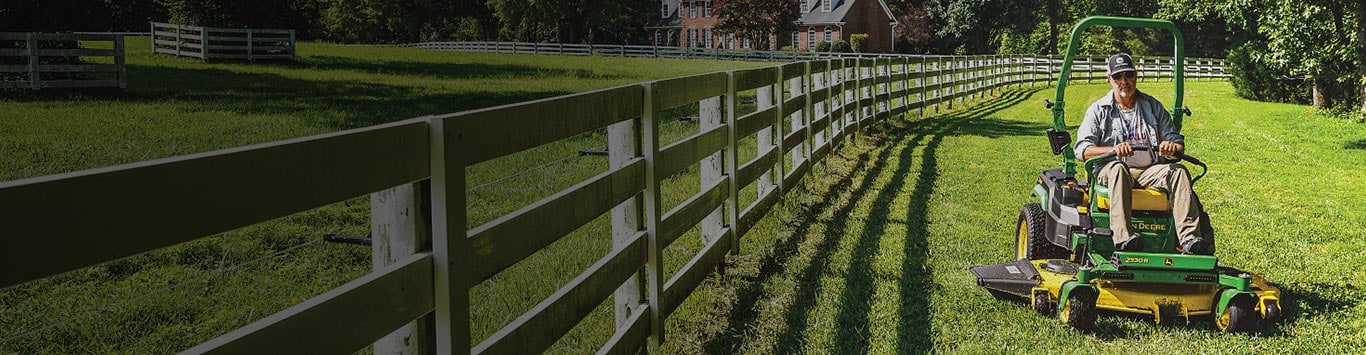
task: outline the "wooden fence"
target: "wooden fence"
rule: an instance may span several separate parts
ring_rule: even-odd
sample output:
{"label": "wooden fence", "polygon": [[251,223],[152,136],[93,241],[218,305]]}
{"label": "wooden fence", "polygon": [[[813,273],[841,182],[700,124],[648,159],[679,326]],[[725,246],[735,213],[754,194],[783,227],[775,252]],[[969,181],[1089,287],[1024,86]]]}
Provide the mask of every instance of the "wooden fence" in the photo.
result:
{"label": "wooden fence", "polygon": [[243,59],[247,60],[270,59],[293,59],[295,52],[295,30],[279,29],[239,29],[192,26],[151,22],[151,44],[152,52],[203,59]]}
{"label": "wooden fence", "polygon": [[[375,260],[386,259],[372,273],[188,350],[192,353],[326,353],[353,352],[375,342],[411,348],[432,341],[438,353],[535,353],[547,349],[610,296],[618,313],[614,332],[599,353],[633,353],[648,343],[663,341],[668,317],[738,246],[753,226],[839,145],[874,123],[977,97],[1005,87],[1049,82],[1048,64],[1025,57],[923,57],[805,60],[766,68],[720,72],[653,81],[485,109],[425,117],[340,132],[137,163],[0,183],[0,221],[8,235],[41,237],[8,238],[0,256],[0,288],[15,285],[184,242],[371,193],[373,235],[389,247]],[[467,228],[466,167],[600,129],[608,131],[610,169],[475,228]],[[472,339],[469,289],[605,213],[613,216],[613,249],[574,279],[486,339]],[[670,107],[699,104],[699,133],[661,147],[661,112]],[[700,189],[683,203],[666,210],[661,203],[661,181],[700,162]],[[661,252],[689,229],[700,224],[705,246],[677,272],[665,273]],[[753,136],[758,141],[756,158],[737,162],[738,141]],[[736,94],[754,90],[757,110],[738,115]],[[752,203],[741,204],[736,192],[755,184],[757,195]],[[59,258],[33,250],[61,251]],[[348,171],[345,175],[322,174],[318,171]]]}
{"label": "wooden fence", "polygon": [[[897,59],[901,58],[940,57],[936,55],[918,55],[863,53],[842,53],[795,51],[770,51],[639,45],[570,44],[519,42],[423,42],[409,45],[418,48],[447,51],[522,54],[595,55],[632,57],[683,58],[784,62],[828,59],[875,58]],[[1232,77],[1226,70],[1228,63],[1226,59],[1205,58],[1185,58],[1185,72],[1187,77],[1196,80]],[[1168,57],[1135,56],[1136,65],[1143,73],[1142,80],[1172,79],[1173,59]],[[1106,69],[1104,57],[1075,57],[1072,80],[1103,81]],[[1060,72],[1062,56],[1039,56],[1006,54],[993,56],[1003,58],[1019,58],[1015,62],[1039,63],[1048,67],[1048,71],[1055,73]]]}
{"label": "wooden fence", "polygon": [[[17,44],[12,48],[0,46],[0,88],[26,88],[30,89],[84,87],[114,87],[124,89],[127,85],[124,53],[124,39],[121,35],[106,34],[37,33],[0,32],[0,41]],[[59,45],[82,42],[95,42],[97,48],[63,48]],[[110,63],[88,63],[76,58],[97,57],[98,61]],[[54,62],[58,58],[65,58],[64,62],[60,61]],[[106,46],[96,42],[107,42]]]}

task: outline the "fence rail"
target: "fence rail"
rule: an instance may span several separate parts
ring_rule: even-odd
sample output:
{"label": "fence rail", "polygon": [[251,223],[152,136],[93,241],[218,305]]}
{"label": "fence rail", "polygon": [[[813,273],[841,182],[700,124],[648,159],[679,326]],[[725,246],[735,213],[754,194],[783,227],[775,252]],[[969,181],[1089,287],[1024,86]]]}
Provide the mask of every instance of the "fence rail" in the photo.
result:
{"label": "fence rail", "polygon": [[[24,88],[31,89],[85,87],[114,87],[123,89],[127,86],[123,36],[111,34],[31,33],[0,32],[0,41],[14,43],[14,48],[0,46],[0,88]],[[100,62],[108,58],[107,63],[89,63],[79,59],[83,57],[97,57]],[[87,42],[103,48],[83,48],[78,42]]]}
{"label": "fence rail", "polygon": [[[653,81],[485,109],[413,119],[365,128],[198,154],[0,183],[0,222],[13,235],[39,235],[43,238],[12,238],[0,254],[0,287],[12,286],[314,208],[364,194],[372,195],[372,228],[386,243],[407,245],[386,252],[394,260],[371,274],[193,348],[189,352],[350,352],[408,329],[402,344],[434,342],[438,353],[531,353],[545,350],[611,296],[618,312],[614,333],[599,353],[629,353],[650,341],[663,341],[667,318],[736,248],[752,227],[839,145],[876,122],[977,97],[1006,87],[1051,82],[1053,61],[1024,56],[885,56],[804,61],[763,68],[712,73]],[[474,228],[467,228],[466,167],[603,128],[609,133],[609,170]],[[605,213],[613,215],[613,249],[544,300],[485,339],[471,339],[469,289]],[[699,106],[698,133],[661,147],[661,111],[692,103]],[[698,192],[667,211],[661,203],[661,183],[679,170],[700,163]],[[700,226],[704,246],[677,272],[664,273],[662,251],[694,226]],[[757,109],[744,115],[737,112],[737,92],[755,92]],[[737,162],[740,139],[756,138],[756,157]],[[753,185],[758,194],[752,202],[741,204],[737,192]],[[394,228],[384,215],[409,216],[406,227]],[[61,250],[60,259],[32,250]],[[344,175],[319,175],[317,171],[349,171]],[[432,328],[423,327],[423,316],[433,317]],[[146,223],[146,216],[159,216],[158,223]]]}
{"label": "fence rail", "polygon": [[[632,57],[681,58],[784,62],[809,60],[882,58],[889,59],[926,57],[931,58],[946,57],[941,55],[919,55],[864,53],[844,53],[793,51],[770,51],[639,45],[570,44],[519,42],[423,42],[410,45],[411,47],[445,51],[520,54],[594,55]],[[1228,64],[1226,59],[1204,58],[1185,58],[1186,77],[1196,79],[1211,79],[1232,77],[1226,70]],[[1167,57],[1135,56],[1137,68],[1144,73],[1143,80],[1172,79],[1173,59]],[[1075,57],[1071,80],[1104,80],[1105,57]],[[1023,55],[1029,63],[1045,67],[1056,75],[1060,71],[1063,56],[1041,56]],[[1006,54],[997,56],[1007,58],[1020,58],[1022,55]],[[947,56],[961,58],[968,56]]]}
{"label": "fence rail", "polygon": [[151,22],[151,48],[153,53],[161,53],[207,60],[214,59],[243,59],[247,60],[268,59],[293,59],[295,52],[295,31],[286,29],[241,29],[204,27]]}

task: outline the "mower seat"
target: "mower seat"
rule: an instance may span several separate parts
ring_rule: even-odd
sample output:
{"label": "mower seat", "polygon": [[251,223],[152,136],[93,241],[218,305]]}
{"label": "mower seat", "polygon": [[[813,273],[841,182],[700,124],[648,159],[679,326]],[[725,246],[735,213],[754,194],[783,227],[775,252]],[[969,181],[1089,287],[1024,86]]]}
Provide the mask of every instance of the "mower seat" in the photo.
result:
{"label": "mower seat", "polygon": [[[1161,191],[1152,189],[1132,189],[1132,210],[1141,211],[1169,211],[1171,207],[1167,194]],[[1096,186],[1097,206],[1101,209],[1110,210],[1110,201],[1108,188],[1101,186]]]}

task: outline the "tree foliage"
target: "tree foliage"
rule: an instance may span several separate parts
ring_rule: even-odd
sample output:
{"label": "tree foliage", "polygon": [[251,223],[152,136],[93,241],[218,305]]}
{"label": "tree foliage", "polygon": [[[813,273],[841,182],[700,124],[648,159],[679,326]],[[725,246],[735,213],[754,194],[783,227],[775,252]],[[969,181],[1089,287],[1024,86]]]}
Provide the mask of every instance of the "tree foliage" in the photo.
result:
{"label": "tree foliage", "polygon": [[526,41],[556,41],[562,43],[637,43],[643,40],[645,35],[643,28],[649,20],[658,17],[658,2],[651,0],[623,0],[617,1],[595,0],[488,0],[488,5],[500,25],[498,37],[502,39]]}
{"label": "tree foliage", "polygon": [[717,0],[715,10],[720,19],[715,28],[718,32],[734,34],[736,38],[746,38],[756,43],[756,48],[769,48],[769,36],[792,32],[796,27],[794,19],[798,17],[800,4],[800,0]]}

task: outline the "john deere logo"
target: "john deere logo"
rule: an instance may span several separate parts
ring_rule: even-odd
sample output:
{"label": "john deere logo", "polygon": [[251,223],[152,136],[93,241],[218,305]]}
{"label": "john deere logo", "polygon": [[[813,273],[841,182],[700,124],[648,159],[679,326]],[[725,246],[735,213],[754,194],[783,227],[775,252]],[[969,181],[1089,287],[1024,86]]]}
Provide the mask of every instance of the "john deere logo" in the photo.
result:
{"label": "john deere logo", "polygon": [[[1129,264],[1138,263],[1145,264],[1149,262],[1149,258],[1139,257],[1126,257],[1124,262],[1125,264]],[[1169,258],[1168,263],[1170,263],[1170,259]]]}
{"label": "john deere logo", "polygon": [[1173,260],[1170,258],[1165,258],[1164,263],[1164,265],[1169,266],[1170,266],[1173,264]]}
{"label": "john deere logo", "polygon": [[1135,227],[1140,230],[1155,231],[1166,231],[1168,227],[1164,224],[1156,223],[1136,223]]}

